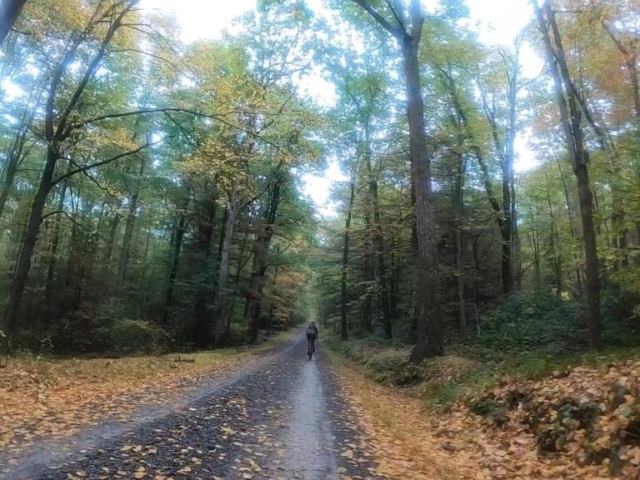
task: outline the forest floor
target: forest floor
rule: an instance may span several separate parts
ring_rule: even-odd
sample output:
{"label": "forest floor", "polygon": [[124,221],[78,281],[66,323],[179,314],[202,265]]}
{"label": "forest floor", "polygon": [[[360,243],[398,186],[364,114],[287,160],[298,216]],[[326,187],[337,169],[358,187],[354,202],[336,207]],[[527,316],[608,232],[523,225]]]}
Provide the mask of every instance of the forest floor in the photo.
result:
{"label": "forest floor", "polygon": [[[356,363],[336,354],[330,354],[350,403],[362,419],[363,428],[372,441],[379,472],[391,478],[409,478],[417,480],[481,479],[486,480],[547,479],[599,479],[618,478],[640,480],[640,361],[624,352],[620,360],[605,359],[538,375],[536,379],[518,372],[480,383],[476,374],[466,377],[461,371],[470,369],[471,361],[455,357],[443,358],[431,364],[433,375],[427,380],[409,387],[386,386],[372,379],[377,375],[362,362]],[[453,389],[463,390],[465,381],[473,384],[465,394],[452,393]]]}
{"label": "forest floor", "polygon": [[[421,383],[401,388],[375,382],[366,364],[352,362],[336,354],[325,355],[323,342],[311,362],[305,357],[305,341],[297,330],[256,348],[187,355],[194,363],[175,362],[176,356],[131,358],[115,360],[15,360],[0,375],[1,424],[0,480],[152,479],[263,480],[432,480],[603,479],[613,477],[640,480],[640,362],[636,357],[565,368],[534,377],[513,376],[481,385],[472,361],[450,356],[427,365],[433,375]],[[476,378],[472,393],[454,396],[445,385],[471,383]],[[398,348],[383,355],[381,365],[398,356]]]}
{"label": "forest floor", "polygon": [[20,454],[45,441],[75,436],[89,427],[109,421],[125,424],[139,414],[141,408],[146,407],[148,415],[165,404],[179,405],[196,395],[203,386],[229,376],[260,361],[264,355],[292,341],[300,333],[296,330],[272,336],[268,341],[254,347],[203,352],[193,354],[129,357],[114,359],[57,359],[26,356],[11,358],[5,368],[0,369],[0,475],[7,466],[1,464],[17,465]]}
{"label": "forest floor", "polygon": [[[48,373],[52,386],[46,386],[40,400],[38,389],[25,383],[32,390],[11,401],[26,401],[21,420],[16,419],[17,407],[11,407],[10,426],[2,420],[2,428],[9,443],[0,450],[0,478],[27,480],[130,479],[176,480],[185,479],[355,480],[359,479],[378,480],[389,478],[377,474],[370,441],[359,426],[358,418],[346,402],[333,370],[323,356],[321,346],[311,362],[306,357],[306,344],[297,331],[297,338],[272,353],[254,356],[255,351],[236,353],[200,354],[195,363],[169,367],[175,358],[153,359],[127,359],[107,364],[106,360],[71,367],[58,365],[56,370]],[[12,397],[5,387],[0,390],[5,400]],[[33,413],[35,409],[48,410],[48,415]],[[146,368],[155,372],[148,374],[141,373]]]}

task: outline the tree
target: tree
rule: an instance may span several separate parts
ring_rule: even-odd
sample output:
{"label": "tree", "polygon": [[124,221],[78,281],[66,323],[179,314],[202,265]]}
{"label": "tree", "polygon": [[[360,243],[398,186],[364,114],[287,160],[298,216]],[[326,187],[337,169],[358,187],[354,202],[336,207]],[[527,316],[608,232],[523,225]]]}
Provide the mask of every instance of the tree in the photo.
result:
{"label": "tree", "polygon": [[586,264],[586,291],[588,306],[589,346],[594,349],[599,349],[601,345],[601,326],[602,320],[600,296],[600,264],[597,251],[597,238],[594,220],[593,194],[589,177],[589,155],[584,138],[582,100],[575,85],[568,66],[560,32],[556,20],[556,14],[548,0],[544,0],[541,6],[534,0],[533,4],[540,32],[544,43],[548,67],[554,83],[557,103],[560,112],[561,122],[568,150],[570,162],[577,182]]}
{"label": "tree", "polygon": [[[81,34],[72,39],[62,59],[54,71],[49,85],[45,111],[45,139],[47,143],[46,159],[40,182],[31,207],[26,234],[17,264],[15,275],[11,288],[10,297],[3,323],[8,333],[14,333],[18,327],[18,317],[36,243],[47,199],[52,188],[69,177],[115,161],[142,150],[144,146],[120,153],[106,160],[72,169],[65,174],[55,178],[56,167],[60,159],[64,157],[64,143],[79,129],[91,123],[86,121],[77,123],[74,113],[89,83],[96,74],[111,42],[118,31],[122,28],[124,19],[132,10],[139,0],[132,0],[105,8],[103,4],[98,4],[94,16]],[[79,79],[71,96],[62,109],[59,109],[59,88],[64,76],[74,61],[81,46],[88,41],[97,24],[107,21],[108,27],[92,57]]]}
{"label": "tree", "polygon": [[442,336],[439,321],[438,290],[439,277],[438,273],[434,206],[432,201],[431,172],[431,161],[433,153],[428,144],[424,111],[419,59],[419,47],[423,32],[424,18],[420,0],[411,0],[408,12],[398,1],[392,5],[388,2],[388,10],[393,20],[388,19],[366,0],[353,0],[397,41],[402,56],[406,87],[412,173],[416,197],[415,218],[418,244],[419,262],[417,271],[416,288],[417,344],[411,356],[412,363],[419,363],[425,358],[443,354]]}

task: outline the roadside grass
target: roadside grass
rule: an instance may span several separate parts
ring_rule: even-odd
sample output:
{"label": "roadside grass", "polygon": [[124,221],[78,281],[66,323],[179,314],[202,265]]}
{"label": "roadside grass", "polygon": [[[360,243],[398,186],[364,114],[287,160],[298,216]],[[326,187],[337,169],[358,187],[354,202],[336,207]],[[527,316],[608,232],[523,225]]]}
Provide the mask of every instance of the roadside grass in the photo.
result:
{"label": "roadside grass", "polygon": [[111,419],[127,422],[139,407],[171,403],[177,407],[189,391],[203,385],[208,381],[227,376],[251,364],[264,354],[281,347],[299,335],[298,328],[274,335],[257,345],[241,349],[224,349],[183,354],[93,359],[60,359],[30,356],[11,357],[6,367],[0,370],[0,454],[5,450],[15,453],[48,436],[70,435],[86,427]]}

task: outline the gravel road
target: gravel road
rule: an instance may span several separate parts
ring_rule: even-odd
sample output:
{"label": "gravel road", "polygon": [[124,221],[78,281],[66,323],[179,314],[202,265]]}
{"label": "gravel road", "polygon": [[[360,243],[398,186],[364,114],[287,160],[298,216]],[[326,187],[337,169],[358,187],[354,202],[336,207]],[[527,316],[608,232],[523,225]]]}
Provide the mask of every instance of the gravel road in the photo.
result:
{"label": "gravel road", "polygon": [[106,424],[98,426],[62,443],[53,442],[28,452],[14,465],[0,465],[0,478],[26,480],[122,479],[126,478],[164,480],[197,479],[210,480],[231,479],[382,480],[375,472],[375,464],[367,448],[367,442],[345,400],[332,370],[323,355],[321,346],[311,362],[306,356],[306,342],[301,338],[293,344],[274,354],[267,356],[262,362],[230,378],[205,386],[180,407],[174,408],[170,405],[141,412],[132,424]]}

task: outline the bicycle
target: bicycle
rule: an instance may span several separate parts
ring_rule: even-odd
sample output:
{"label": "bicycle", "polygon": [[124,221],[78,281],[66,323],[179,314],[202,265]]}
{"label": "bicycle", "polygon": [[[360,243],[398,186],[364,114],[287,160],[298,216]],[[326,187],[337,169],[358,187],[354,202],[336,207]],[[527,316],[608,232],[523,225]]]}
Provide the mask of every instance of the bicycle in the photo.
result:
{"label": "bicycle", "polygon": [[307,354],[310,362],[312,359],[313,354],[315,351],[315,346],[313,341],[308,340],[308,343]]}

